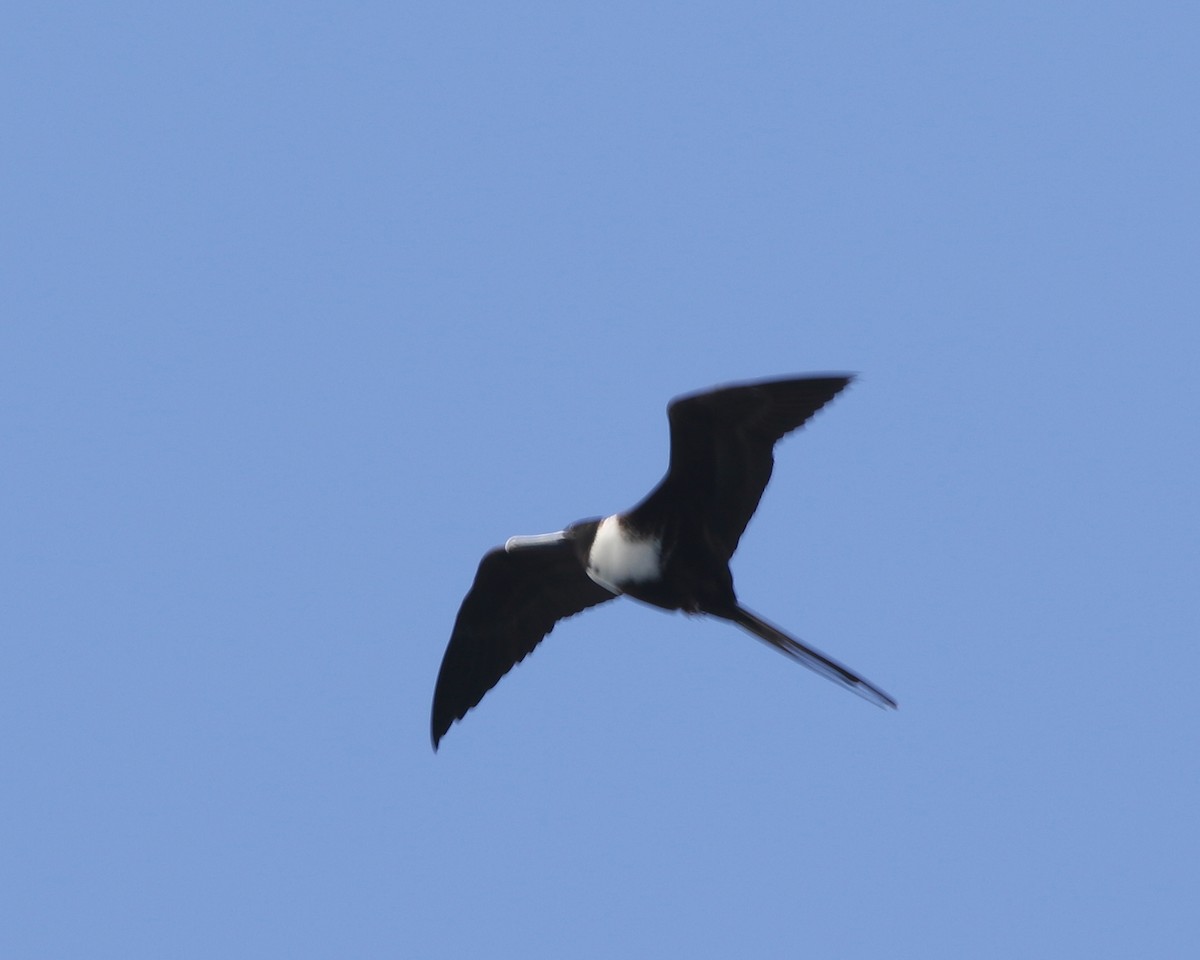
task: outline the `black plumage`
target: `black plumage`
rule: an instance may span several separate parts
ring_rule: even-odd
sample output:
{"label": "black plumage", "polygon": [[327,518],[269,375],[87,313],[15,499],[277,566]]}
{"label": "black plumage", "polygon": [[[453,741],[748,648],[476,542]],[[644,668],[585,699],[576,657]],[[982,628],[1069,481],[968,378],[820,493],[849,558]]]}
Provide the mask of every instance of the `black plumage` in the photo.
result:
{"label": "black plumage", "polygon": [[676,398],[668,406],[671,440],[668,472],[650,494],[632,510],[609,518],[579,521],[557,534],[515,539],[485,555],[459,611],[436,683],[432,716],[434,749],[451,724],[465,715],[508,670],[527,655],[558,621],[623,593],[656,606],[712,615],[733,622],[778,650],[879,705],[895,708],[895,701],[876,686],[740,605],[728,564],[773,472],[775,442],[804,423],[852,381],[846,374],[740,383]]}

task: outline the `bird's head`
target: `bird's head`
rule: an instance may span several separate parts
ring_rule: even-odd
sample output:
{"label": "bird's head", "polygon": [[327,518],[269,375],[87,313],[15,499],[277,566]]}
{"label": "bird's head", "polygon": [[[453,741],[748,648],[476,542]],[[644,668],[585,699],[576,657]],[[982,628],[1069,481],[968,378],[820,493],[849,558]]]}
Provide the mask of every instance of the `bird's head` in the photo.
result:
{"label": "bird's head", "polygon": [[596,517],[577,521],[571,524],[563,531],[565,538],[571,542],[582,564],[586,564],[597,530],[603,518]]}

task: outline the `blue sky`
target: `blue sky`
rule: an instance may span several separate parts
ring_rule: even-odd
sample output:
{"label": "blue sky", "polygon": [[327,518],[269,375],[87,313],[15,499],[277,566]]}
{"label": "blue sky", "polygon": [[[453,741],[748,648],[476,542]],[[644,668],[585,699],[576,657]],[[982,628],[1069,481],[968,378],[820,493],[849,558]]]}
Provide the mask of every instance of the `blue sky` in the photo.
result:
{"label": "blue sky", "polygon": [[[304,957],[1188,957],[1198,941],[1200,410],[1199,16],[1168,3],[800,4],[115,4],[15,6],[0,23],[3,212],[0,337],[0,732],[0,954],[21,958]],[[775,477],[733,563],[742,600],[895,694],[901,710],[885,714],[726,626],[619,602],[566,622],[431,752],[429,697],[454,614],[482,553],[505,538],[632,506],[666,468],[668,398],[726,380],[822,370],[859,371],[858,382],[778,451]]]}

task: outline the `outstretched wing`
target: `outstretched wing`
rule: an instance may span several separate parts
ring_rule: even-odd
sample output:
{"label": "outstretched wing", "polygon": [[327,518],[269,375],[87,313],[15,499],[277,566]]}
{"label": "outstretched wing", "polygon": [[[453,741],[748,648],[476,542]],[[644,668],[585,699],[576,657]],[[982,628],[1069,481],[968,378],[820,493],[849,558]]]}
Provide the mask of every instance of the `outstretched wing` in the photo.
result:
{"label": "outstretched wing", "polygon": [[561,540],[509,552],[502,548],[491,550],[481,561],[473,585],[462,603],[439,671],[432,707],[432,735],[434,750],[453,722],[462,718],[517,663],[521,661],[552,630],[556,622],[616,596],[587,577],[569,540]]}
{"label": "outstretched wing", "polygon": [[780,438],[801,426],[852,381],[851,375],[827,375],[736,384],[674,399],[667,407],[671,436],[670,460],[667,474],[651,494],[629,514],[636,526],[639,511],[656,514],[666,500],[708,530],[715,550],[730,560],[774,470],[773,447]]}

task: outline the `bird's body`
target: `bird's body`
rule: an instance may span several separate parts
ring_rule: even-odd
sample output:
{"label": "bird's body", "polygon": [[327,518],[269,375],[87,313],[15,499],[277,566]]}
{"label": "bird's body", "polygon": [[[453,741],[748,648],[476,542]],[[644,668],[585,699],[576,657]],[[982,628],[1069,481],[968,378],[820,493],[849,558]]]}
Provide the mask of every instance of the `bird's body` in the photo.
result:
{"label": "bird's body", "polygon": [[805,422],[850,382],[849,375],[794,378],[732,385],[674,399],[668,407],[671,432],[670,468],[658,486],[632,510],[602,518],[580,521],[557,533],[510,538],[504,546],[486,554],[459,612],[435,687],[432,722],[434,748],[454,721],[462,718],[513,665],[525,657],[559,620],[622,594],[665,609],[707,614],[734,622],[768,644],[881,706],[894,707],[896,702],[880,689],[744,608],[736,597],[729,562],[772,474],[774,443]]}

